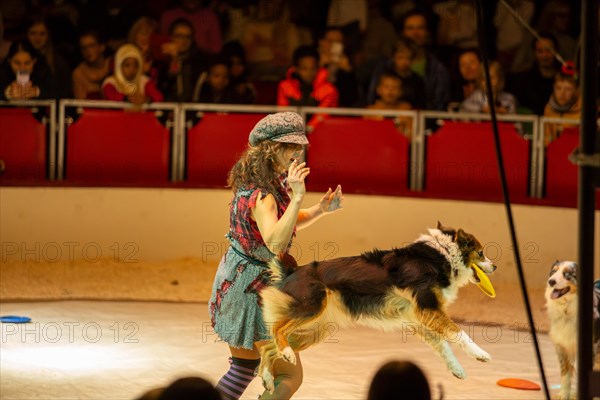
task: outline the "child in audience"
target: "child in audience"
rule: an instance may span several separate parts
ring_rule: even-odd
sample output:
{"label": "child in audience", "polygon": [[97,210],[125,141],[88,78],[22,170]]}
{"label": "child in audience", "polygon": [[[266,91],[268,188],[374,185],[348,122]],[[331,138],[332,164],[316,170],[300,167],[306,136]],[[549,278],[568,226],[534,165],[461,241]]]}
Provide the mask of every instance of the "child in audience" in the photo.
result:
{"label": "child in audience", "polygon": [[[581,99],[579,95],[579,89],[576,75],[570,72],[562,71],[555,75],[553,87],[553,92],[544,110],[544,116],[549,117],[571,119],[579,119],[581,111]],[[565,127],[569,127],[572,125],[554,124],[547,124],[544,133],[544,138],[545,146],[558,137]]]}
{"label": "child in audience", "polygon": [[400,110],[408,110],[412,109],[411,104],[403,99],[403,84],[401,78],[394,71],[386,71],[380,75],[376,88],[377,100],[366,108],[373,109]]}
{"label": "child in audience", "polygon": [[373,74],[368,96],[368,103],[373,104],[377,95],[376,88],[379,83],[379,76],[386,71],[393,71],[401,80],[403,90],[402,99],[411,104],[411,108],[420,109],[424,109],[426,104],[425,93],[425,86],[422,78],[414,72],[411,68],[412,63],[416,55],[416,48],[414,44],[405,38],[399,38],[396,44],[395,51],[391,59],[386,64]]}
{"label": "child in audience", "polygon": [[[377,98],[376,102],[366,107],[370,109],[389,110],[409,110],[413,108],[409,102],[403,100],[403,83],[400,77],[394,71],[386,71],[379,76],[379,80],[376,89]],[[406,136],[411,137],[412,117],[398,117],[396,120],[399,128]],[[383,116],[365,116],[365,118],[382,120]]]}
{"label": "child in audience", "polygon": [[[489,65],[490,80],[492,88],[492,94],[496,108],[497,114],[512,114],[516,113],[516,100],[513,95],[504,91],[505,84],[503,71],[499,63],[493,60]],[[488,96],[486,88],[486,83],[484,65],[481,63],[481,73],[479,83],[479,87],[465,100],[461,103],[461,111],[489,113]]]}
{"label": "child in audience", "polygon": [[43,56],[41,56],[27,40],[13,42],[10,47],[7,57],[4,62],[0,65],[0,100],[18,100],[49,99],[56,98],[58,93],[58,89],[53,75]]}
{"label": "child in audience", "polygon": [[131,44],[125,44],[118,49],[115,58],[115,73],[104,80],[102,87],[104,100],[127,101],[139,105],[149,102],[161,102],[163,99],[163,95],[156,87],[150,78],[142,73],[143,61],[143,57],[139,48]]}
{"label": "child in audience", "polygon": [[[277,105],[286,106],[338,107],[339,95],[335,86],[327,80],[327,69],[323,67],[319,67],[319,55],[316,49],[310,46],[299,46],[294,53],[294,65],[290,67],[286,75],[286,79],[282,80],[278,86],[277,101]],[[326,116],[321,114],[311,117],[307,125],[313,128]]]}
{"label": "child in audience", "polygon": [[58,97],[63,98],[72,98],[71,75],[71,68],[69,64],[59,51],[56,50],[53,44],[47,21],[43,18],[38,17],[34,17],[30,22],[27,29],[27,38],[31,45],[45,58],[46,62],[57,82],[61,82],[58,86]]}
{"label": "child in audience", "polygon": [[237,104],[255,104],[257,97],[257,91],[253,83],[250,82],[248,78],[248,68],[246,54],[245,50],[239,41],[232,41],[225,43],[220,54],[228,58],[230,66],[229,75],[229,79],[233,94]]}
{"label": "child in audience", "polygon": [[230,77],[229,63],[225,57],[215,57],[209,66],[207,71],[202,73],[197,82],[194,90],[193,101],[203,103],[229,104],[234,103],[229,84],[229,75]]}

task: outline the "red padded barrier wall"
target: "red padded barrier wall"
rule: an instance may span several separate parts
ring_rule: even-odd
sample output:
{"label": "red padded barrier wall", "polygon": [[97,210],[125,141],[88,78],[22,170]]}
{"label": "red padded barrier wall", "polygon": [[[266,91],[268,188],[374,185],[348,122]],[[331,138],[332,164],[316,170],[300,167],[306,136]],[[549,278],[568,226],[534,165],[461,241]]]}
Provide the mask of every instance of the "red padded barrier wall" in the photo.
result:
{"label": "red padded barrier wall", "polygon": [[[444,198],[489,201],[502,201],[502,193],[497,165],[494,140],[491,123],[470,123],[446,121],[442,127],[427,139],[425,170],[425,195]],[[500,123],[499,130],[507,181],[511,201],[520,202],[528,202],[528,184],[529,178],[530,144],[518,134],[513,125]]]}
{"label": "red padded barrier wall", "polygon": [[158,122],[152,112],[130,112],[107,110],[85,109],[80,118],[67,129],[66,138],[66,182],[85,185],[129,186],[162,185],[169,183],[170,131]]}
{"label": "red padded barrier wall", "polygon": [[226,188],[228,173],[239,157],[247,148],[249,134],[259,120],[267,114],[226,114],[204,113],[202,120],[187,132],[187,182],[192,186],[210,188]]}
{"label": "red padded barrier wall", "polygon": [[[565,127],[560,136],[555,140],[549,144],[546,150],[545,193],[545,200],[551,205],[566,207],[577,207],[578,189],[578,167],[569,161],[568,157],[579,145],[579,127]],[[600,209],[600,191],[596,190],[596,209]]]}
{"label": "red padded barrier wall", "polygon": [[545,180],[546,188],[545,199],[558,205],[576,207],[577,203],[578,177],[578,168],[568,160],[568,157],[579,144],[579,128],[565,128],[559,137],[548,145],[546,152],[546,167]]}
{"label": "red padded barrier wall", "polygon": [[5,163],[5,172],[0,177],[0,185],[17,185],[41,182],[46,179],[46,161],[47,157],[46,146],[46,127],[34,118],[30,109],[6,108],[0,108],[0,159]]}
{"label": "red padded barrier wall", "polygon": [[307,151],[307,164],[312,169],[307,179],[307,188],[311,191],[325,192],[330,186],[333,190],[337,184],[341,184],[344,192],[385,195],[397,195],[408,194],[409,158],[409,141],[396,127],[392,120],[367,120],[359,118],[337,117],[331,116],[320,123],[308,137],[310,145]]}

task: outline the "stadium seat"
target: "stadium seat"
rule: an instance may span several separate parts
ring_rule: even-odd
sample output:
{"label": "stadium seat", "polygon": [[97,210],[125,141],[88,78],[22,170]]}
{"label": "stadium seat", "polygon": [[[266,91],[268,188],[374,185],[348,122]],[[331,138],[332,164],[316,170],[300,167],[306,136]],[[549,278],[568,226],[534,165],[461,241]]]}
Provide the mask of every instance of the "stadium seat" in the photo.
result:
{"label": "stadium seat", "polygon": [[[579,146],[580,137],[578,127],[565,127],[560,136],[555,140],[549,144],[546,150],[545,169],[545,195],[544,199],[550,205],[565,207],[577,207],[578,191],[578,167],[568,159],[569,155]],[[600,191],[596,189],[596,209],[600,211]]]}
{"label": "stadium seat", "polygon": [[187,132],[186,148],[187,184],[194,187],[211,188],[225,188],[227,183],[227,176],[229,171],[248,145],[248,135],[258,121],[267,114],[260,114],[233,113],[229,114],[215,113],[204,113],[201,120]]}
{"label": "stadium seat", "polygon": [[31,109],[27,108],[0,108],[0,158],[5,166],[5,171],[0,177],[0,185],[25,185],[46,182],[47,174],[47,144],[46,126],[33,117]]}
{"label": "stadium seat", "polygon": [[392,120],[373,120],[345,117],[329,117],[318,124],[309,136],[310,145],[307,151],[307,164],[312,170],[307,179],[307,189],[311,191],[324,192],[330,187],[334,189],[337,184],[341,184],[345,193],[352,193],[386,195],[401,195],[409,193],[409,141],[397,128]]}
{"label": "stadium seat", "polygon": [[170,130],[159,123],[153,112],[130,112],[111,110],[85,109],[80,118],[66,130],[66,155],[65,180],[70,184],[97,186],[142,186],[165,185],[169,183],[170,175]]}
{"label": "stadium seat", "polygon": [[[494,139],[491,124],[486,122],[461,122],[445,121],[443,125],[432,135],[426,139],[425,182],[424,188],[426,196],[463,200],[502,201],[502,192],[497,164]],[[530,143],[519,135],[513,124],[499,123],[499,130],[504,163],[510,199],[515,202],[528,202],[530,155]]]}

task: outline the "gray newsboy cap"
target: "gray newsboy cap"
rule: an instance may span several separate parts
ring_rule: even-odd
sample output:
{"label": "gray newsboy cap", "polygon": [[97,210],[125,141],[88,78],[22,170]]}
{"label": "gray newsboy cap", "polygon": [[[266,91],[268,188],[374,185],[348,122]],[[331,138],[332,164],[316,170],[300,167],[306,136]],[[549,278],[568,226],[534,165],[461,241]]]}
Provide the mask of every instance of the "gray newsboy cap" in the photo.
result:
{"label": "gray newsboy cap", "polygon": [[270,114],[261,119],[255,126],[250,133],[249,138],[249,142],[251,146],[255,146],[266,140],[288,143],[305,144],[309,144],[306,137],[304,120],[300,115],[294,112],[280,112],[278,113]]}

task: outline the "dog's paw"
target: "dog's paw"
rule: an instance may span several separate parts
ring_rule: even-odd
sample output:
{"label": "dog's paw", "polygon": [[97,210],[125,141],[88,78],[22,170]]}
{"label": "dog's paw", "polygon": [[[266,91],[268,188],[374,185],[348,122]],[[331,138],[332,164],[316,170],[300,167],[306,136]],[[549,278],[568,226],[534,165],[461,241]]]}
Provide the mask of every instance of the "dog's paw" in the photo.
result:
{"label": "dog's paw", "polygon": [[477,360],[483,362],[489,362],[491,359],[491,355],[482,349],[478,346],[472,343],[469,344],[469,345],[465,347],[466,353]]}
{"label": "dog's paw", "polygon": [[289,345],[288,347],[284,348],[281,353],[283,359],[289,363],[296,365],[296,358],[295,354]]}
{"label": "dog's paw", "polygon": [[571,391],[565,391],[561,390],[559,393],[552,397],[553,399],[554,400],[572,400],[577,399],[577,396]]}
{"label": "dog's paw", "polygon": [[482,362],[487,362],[491,361],[491,355],[485,351],[481,349],[479,349],[479,351],[472,354],[475,359]]}
{"label": "dog's paw", "polygon": [[453,365],[449,366],[450,368],[450,370],[455,377],[459,379],[466,379],[467,375],[466,371],[461,366],[457,364],[458,365]]}
{"label": "dog's paw", "polygon": [[263,386],[268,392],[272,394],[274,391],[274,380],[273,376],[270,371],[266,370],[264,370],[262,376],[262,380]]}

